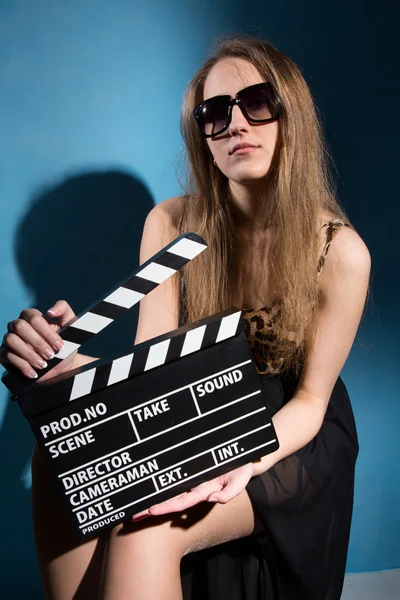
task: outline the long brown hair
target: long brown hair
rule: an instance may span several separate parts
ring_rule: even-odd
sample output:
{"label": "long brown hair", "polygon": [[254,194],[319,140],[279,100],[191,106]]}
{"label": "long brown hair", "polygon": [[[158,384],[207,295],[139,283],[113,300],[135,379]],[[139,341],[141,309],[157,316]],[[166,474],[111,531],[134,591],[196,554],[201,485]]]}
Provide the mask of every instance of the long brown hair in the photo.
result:
{"label": "long brown hair", "polygon": [[289,58],[265,41],[251,37],[236,37],[220,43],[214,55],[198,70],[187,89],[183,105],[181,127],[187,151],[189,167],[188,187],[179,227],[180,231],[195,231],[203,235],[210,248],[183,270],[184,287],[183,304],[184,322],[191,322],[232,306],[241,285],[238,229],[235,222],[234,206],[227,179],[213,162],[211,154],[192,115],[193,107],[202,101],[205,81],[212,67],[221,59],[235,57],[245,59],[254,65],[265,80],[271,82],[282,101],[283,109],[279,121],[279,138],[274,160],[265,181],[258,224],[272,232],[268,253],[268,297],[281,301],[275,330],[277,342],[281,341],[280,355],[283,365],[299,368],[308,342],[314,337],[319,297],[317,279],[318,258],[321,251],[321,215],[325,212],[334,217],[348,221],[337,202],[327,167],[327,153],[315,107],[307,85],[299,69]]}

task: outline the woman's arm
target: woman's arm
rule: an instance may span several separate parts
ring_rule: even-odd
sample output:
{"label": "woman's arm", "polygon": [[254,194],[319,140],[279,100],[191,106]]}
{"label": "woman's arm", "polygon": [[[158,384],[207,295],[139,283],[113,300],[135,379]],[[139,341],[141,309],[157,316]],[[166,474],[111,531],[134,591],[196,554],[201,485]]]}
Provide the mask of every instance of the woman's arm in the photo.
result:
{"label": "woman's arm", "polygon": [[[63,345],[63,341],[58,334],[59,329],[76,316],[66,301],[60,300],[43,315],[39,310],[30,308],[24,309],[18,318],[10,322],[0,350],[0,363],[6,367],[10,365],[17,368],[25,377],[33,379],[37,377],[36,371],[47,367],[46,361],[54,357]],[[140,312],[136,343],[152,338],[177,328],[179,317],[179,276],[175,275],[159,286],[141,301]],[[141,242],[140,259],[141,264],[153,256],[177,236],[176,227],[182,207],[182,198],[171,198],[154,207],[147,217]],[[58,374],[83,365],[98,359],[75,352],[61,362],[42,377],[41,381],[52,378]],[[46,315],[54,321],[49,321]]]}
{"label": "woman's arm", "polygon": [[320,280],[320,287],[322,295],[322,304],[318,319],[317,333],[312,347],[309,351],[293,398],[274,415],[273,420],[280,446],[276,452],[264,457],[254,465],[254,475],[261,474],[282,459],[303,447],[315,437],[321,426],[333,388],[351,349],[361,318],[367,294],[370,270],[370,255],[365,245],[357,233],[350,229],[344,227],[333,241]]}
{"label": "woman's arm", "polygon": [[242,492],[251,478],[271,468],[279,461],[303,447],[315,437],[321,427],[332,390],[349,353],[356,334],[363,310],[368,288],[370,268],[370,257],[367,248],[357,233],[347,228],[341,230],[332,243],[320,282],[323,303],[318,317],[317,333],[312,347],[309,351],[293,398],[273,416],[273,420],[280,446],[278,450],[253,463],[248,464],[198,486],[187,493],[160,504],[152,506],[148,511],[143,511],[133,518],[140,518],[150,515],[158,515],[184,510],[202,501],[226,503]]}
{"label": "woman's arm", "polygon": [[[179,323],[179,277],[178,272],[156,288],[141,300],[135,344],[143,342],[173,330],[177,328]],[[159,204],[152,209],[146,220],[143,232],[140,251],[140,264],[142,264],[158,252],[178,235],[175,224],[180,198],[172,198]]]}

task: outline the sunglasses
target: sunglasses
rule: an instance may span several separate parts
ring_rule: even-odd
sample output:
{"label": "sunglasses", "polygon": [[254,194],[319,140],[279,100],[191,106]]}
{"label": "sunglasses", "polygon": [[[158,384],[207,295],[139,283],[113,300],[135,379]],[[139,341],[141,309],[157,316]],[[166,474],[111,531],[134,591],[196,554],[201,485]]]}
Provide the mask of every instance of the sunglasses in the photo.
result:
{"label": "sunglasses", "polygon": [[266,82],[247,87],[237,93],[236,97],[232,99],[229,95],[222,95],[213,97],[202,102],[194,108],[193,114],[199,126],[201,132],[204,138],[208,138],[216,136],[227,130],[231,122],[233,106],[237,105],[249,123],[267,123],[275,121],[279,118],[281,109],[281,100],[271,84]]}

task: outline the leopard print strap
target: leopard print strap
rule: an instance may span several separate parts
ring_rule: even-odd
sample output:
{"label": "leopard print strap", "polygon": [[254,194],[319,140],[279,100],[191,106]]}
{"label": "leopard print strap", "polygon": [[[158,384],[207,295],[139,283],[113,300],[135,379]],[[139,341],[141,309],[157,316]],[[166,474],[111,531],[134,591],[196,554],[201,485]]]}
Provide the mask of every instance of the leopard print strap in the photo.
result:
{"label": "leopard print strap", "polygon": [[332,241],[335,236],[340,229],[345,226],[350,228],[349,224],[340,219],[336,218],[322,225],[322,228],[326,228],[326,235],[325,244],[321,255],[319,259],[317,271],[319,276],[322,272],[329,249]]}

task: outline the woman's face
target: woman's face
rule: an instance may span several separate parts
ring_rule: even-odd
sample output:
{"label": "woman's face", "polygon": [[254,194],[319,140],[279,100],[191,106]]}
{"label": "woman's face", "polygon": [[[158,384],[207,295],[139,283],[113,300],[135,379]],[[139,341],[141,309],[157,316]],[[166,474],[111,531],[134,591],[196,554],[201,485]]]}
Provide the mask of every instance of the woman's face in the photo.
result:
{"label": "woman's face", "polygon": [[[232,108],[232,119],[228,129],[218,136],[206,140],[217,165],[224,175],[234,184],[250,185],[265,176],[270,168],[278,137],[278,122],[263,124],[255,124],[249,123],[237,105]],[[230,95],[233,99],[239,91],[249,86],[260,83],[265,81],[253,64],[244,59],[238,58],[226,58],[219,61],[211,70],[205,82],[204,91],[204,100],[219,95]],[[245,150],[235,148],[240,144],[250,144],[253,146]]]}

